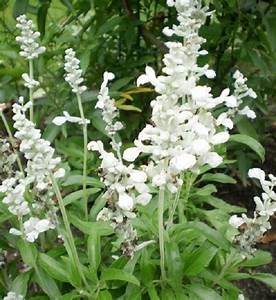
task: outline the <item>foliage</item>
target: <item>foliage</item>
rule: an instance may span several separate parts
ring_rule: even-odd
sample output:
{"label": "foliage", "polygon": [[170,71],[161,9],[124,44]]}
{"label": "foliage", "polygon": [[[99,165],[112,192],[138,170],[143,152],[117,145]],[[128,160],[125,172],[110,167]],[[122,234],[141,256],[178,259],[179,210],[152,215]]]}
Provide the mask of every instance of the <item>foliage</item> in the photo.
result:
{"label": "foliage", "polygon": [[[43,138],[51,142],[62,159],[62,165],[67,175],[57,183],[63,199],[56,198],[65,208],[70,226],[69,231],[64,220],[58,236],[54,231],[42,232],[36,243],[28,243],[19,237],[8,234],[7,227],[17,226],[19,220],[8,211],[6,204],[0,203],[1,256],[0,293],[3,297],[11,290],[29,299],[152,299],[211,299],[238,299],[241,292],[235,285],[235,281],[250,278],[261,281],[276,290],[274,275],[254,272],[254,267],[272,262],[270,253],[258,250],[252,257],[243,257],[232,239],[239,233],[229,225],[230,214],[246,212],[243,208],[229,204],[215,196],[217,189],[215,184],[234,184],[240,179],[247,184],[247,171],[255,162],[264,162],[265,154],[263,146],[266,120],[271,119],[268,108],[273,105],[276,62],[275,21],[276,8],[273,2],[252,0],[244,1],[208,1],[211,9],[216,10],[211,20],[201,29],[201,33],[207,40],[203,47],[211,53],[206,57],[201,57],[198,63],[211,65],[217,74],[212,86],[215,96],[232,81],[231,76],[238,66],[248,78],[248,85],[254,88],[259,98],[254,103],[257,119],[254,123],[241,116],[235,117],[236,131],[226,145],[218,145],[218,152],[226,158],[215,173],[206,164],[199,173],[185,172],[183,186],[179,191],[180,208],[172,219],[169,202],[165,202],[164,219],[168,220],[164,233],[166,278],[161,278],[158,241],[161,235],[158,229],[158,188],[149,185],[154,199],[146,206],[137,206],[138,218],[133,219],[132,224],[137,231],[139,241],[151,241],[129,257],[120,253],[121,238],[108,223],[97,220],[97,215],[106,204],[105,185],[96,173],[101,161],[95,152],[87,152],[87,176],[83,190],[83,174],[84,156],[82,136],[79,126],[68,123],[58,127],[50,121],[67,110],[73,116],[79,115],[77,103],[66,82],[62,79],[64,74],[62,62],[66,48],[75,48],[80,59],[80,67],[85,73],[85,85],[89,88],[81,95],[85,118],[92,121],[88,133],[88,140],[101,140],[108,146],[109,136],[99,110],[94,109],[103,72],[107,69],[117,75],[110,89],[110,95],[115,98],[116,107],[120,110],[120,118],[126,126],[120,133],[123,144],[122,149],[127,149],[148,120],[150,113],[150,100],[156,95],[151,87],[136,87],[136,79],[147,64],[161,72],[163,53],[167,51],[161,29],[175,23],[176,15],[174,9],[167,7],[166,1],[64,0],[5,0],[0,3],[0,98],[8,107],[4,114],[9,117],[12,99],[28,95],[21,78],[28,65],[18,56],[18,46],[15,40],[15,17],[27,13],[36,23],[41,35],[40,44],[47,46],[47,52],[34,61],[35,78],[39,79],[41,87],[34,92],[34,120],[38,127],[43,129]],[[147,161],[147,156],[141,155],[136,164],[141,165]],[[238,171],[236,180],[230,176],[236,167]],[[70,235],[71,230],[77,251],[75,254]],[[11,145],[16,149],[16,141],[10,138]],[[223,111],[219,109],[214,112],[217,116]]]}

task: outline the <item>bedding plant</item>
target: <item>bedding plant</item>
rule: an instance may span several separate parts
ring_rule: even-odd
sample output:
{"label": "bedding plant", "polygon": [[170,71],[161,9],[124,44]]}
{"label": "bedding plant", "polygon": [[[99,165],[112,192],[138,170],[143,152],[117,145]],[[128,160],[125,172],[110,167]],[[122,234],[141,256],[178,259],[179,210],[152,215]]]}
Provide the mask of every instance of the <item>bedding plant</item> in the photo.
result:
{"label": "bedding plant", "polygon": [[[276,277],[271,274],[254,272],[254,267],[271,262],[271,254],[256,249],[256,245],[270,228],[270,219],[276,211],[275,177],[258,168],[249,169],[248,177],[259,181],[263,193],[253,199],[256,205],[253,215],[248,216],[243,208],[228,204],[213,194],[217,191],[213,182],[224,184],[236,183],[233,178],[225,174],[226,167],[234,161],[227,159],[228,142],[246,144],[263,159],[263,148],[256,140],[241,134],[231,134],[238,116],[246,116],[249,120],[255,119],[256,115],[249,105],[258,96],[247,84],[247,78],[237,69],[232,75],[232,85],[215,95],[207,83],[216,77],[216,72],[207,64],[199,64],[199,57],[209,55],[201,46],[206,40],[199,35],[200,27],[214,14],[199,0],[167,0],[167,6],[176,9],[178,24],[162,29],[168,40],[165,45],[168,51],[164,54],[162,71],[159,76],[151,66],[145,66],[145,72],[137,80],[137,86],[150,85],[154,89],[156,97],[151,101],[152,113],[147,125],[142,129],[135,140],[126,145],[122,142],[120,131],[129,125],[121,121],[117,103],[110,94],[109,87],[116,75],[105,71],[95,107],[99,112],[104,123],[105,140],[89,139],[90,121],[85,115],[83,94],[87,88],[80,62],[74,49],[68,48],[64,54],[64,78],[72,92],[72,97],[79,111],[79,115],[72,115],[66,111],[52,119],[53,126],[61,127],[72,126],[82,134],[80,155],[82,172],[75,171],[73,158],[63,157],[61,142],[51,145],[36,124],[36,98],[34,94],[39,88],[39,80],[35,76],[35,60],[48,51],[38,40],[40,33],[35,30],[33,22],[24,15],[17,17],[18,36],[16,40],[20,46],[20,54],[28,64],[28,72],[22,74],[23,83],[29,92],[27,98],[20,97],[12,104],[13,120],[12,127],[7,118],[7,104],[1,104],[0,113],[6,132],[6,137],[1,138],[1,186],[1,268],[0,283],[2,296],[4,300],[43,299],[170,299],[239,300],[246,299],[234,281],[250,278],[261,281],[276,290]],[[94,168],[89,166],[93,160]]]}

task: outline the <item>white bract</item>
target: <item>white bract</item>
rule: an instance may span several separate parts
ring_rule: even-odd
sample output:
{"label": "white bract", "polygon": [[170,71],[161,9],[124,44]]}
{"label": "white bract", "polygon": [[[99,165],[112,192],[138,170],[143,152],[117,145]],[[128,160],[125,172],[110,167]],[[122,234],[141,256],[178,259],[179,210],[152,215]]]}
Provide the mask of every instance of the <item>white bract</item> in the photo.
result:
{"label": "white bract", "polygon": [[76,57],[75,51],[70,48],[65,51],[65,61],[64,68],[66,72],[65,76],[65,80],[68,82],[71,87],[73,92],[77,94],[82,94],[87,88],[86,86],[82,84],[84,80],[82,76],[82,71],[79,66],[80,62]]}
{"label": "white bract", "polygon": [[266,180],[265,172],[258,168],[253,168],[255,169],[250,169],[248,173],[249,177],[258,179],[259,180],[263,190],[262,197],[254,197],[254,201],[256,206],[254,214],[252,218],[250,218],[243,213],[240,218],[236,215],[232,216],[229,221],[230,225],[238,229],[242,224],[244,228],[240,234],[235,237],[235,241],[238,242],[242,250],[248,254],[252,254],[255,250],[254,245],[262,238],[266,231],[271,228],[270,217],[273,216],[276,211],[276,194],[273,190],[276,185],[276,178],[272,174],[268,174],[269,180]]}
{"label": "white bract", "polygon": [[[41,53],[45,52],[45,47],[39,45],[37,41],[40,35],[40,33],[34,31],[34,26],[32,20],[28,20],[26,16],[22,15],[16,18],[17,22],[16,27],[21,31],[21,35],[16,37],[16,41],[20,44],[21,51],[19,53],[20,55],[29,60],[31,60],[38,57]],[[31,85],[35,84],[31,81]]]}
{"label": "white bract", "polygon": [[8,292],[8,294],[2,299],[5,300],[24,300],[24,297],[23,296],[18,294],[14,292]]}

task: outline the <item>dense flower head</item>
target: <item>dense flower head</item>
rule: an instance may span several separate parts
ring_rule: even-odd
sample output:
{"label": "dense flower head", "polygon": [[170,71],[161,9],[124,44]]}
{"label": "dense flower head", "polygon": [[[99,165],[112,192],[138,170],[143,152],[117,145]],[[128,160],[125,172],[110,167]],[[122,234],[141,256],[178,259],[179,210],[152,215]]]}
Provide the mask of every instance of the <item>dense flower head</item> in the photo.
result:
{"label": "dense flower head", "polygon": [[[13,113],[14,127],[16,130],[15,137],[19,140],[20,144],[19,149],[23,154],[27,162],[25,170],[25,174],[18,172],[12,177],[4,180],[0,186],[0,192],[6,193],[3,201],[8,207],[9,211],[23,221],[23,225],[21,229],[11,228],[10,233],[14,235],[23,236],[28,242],[34,242],[38,237],[39,233],[43,232],[49,229],[54,229],[56,222],[56,209],[52,199],[53,195],[53,188],[49,177],[52,172],[56,178],[64,177],[64,170],[58,167],[61,158],[54,158],[54,151],[49,142],[41,138],[41,134],[40,130],[36,129],[34,124],[26,118],[25,114],[31,104],[30,102],[24,105],[22,96],[19,101],[13,105]],[[32,185],[33,190],[31,203],[25,200],[25,193],[29,190]],[[27,219],[28,214],[32,216]]]}
{"label": "dense flower head", "polygon": [[123,128],[123,124],[119,121],[114,120],[119,116],[118,110],[115,104],[115,100],[110,98],[109,94],[108,83],[109,81],[114,79],[115,77],[113,73],[109,72],[105,72],[103,76],[103,82],[102,82],[100,91],[98,97],[98,101],[96,104],[95,108],[99,108],[102,112],[103,120],[104,120],[106,124],[106,128],[105,128],[107,132],[112,137],[115,133]]}
{"label": "dense flower head", "polygon": [[39,45],[37,41],[41,33],[34,31],[34,26],[32,20],[28,20],[26,16],[27,15],[22,15],[16,18],[17,22],[16,27],[21,31],[21,35],[16,37],[16,40],[20,45],[21,50],[19,54],[25,58],[29,60],[31,60],[38,57],[41,53],[45,52],[45,47]]}
{"label": "dense flower head", "polygon": [[[247,87],[241,79],[241,73],[234,73],[240,83],[235,82],[235,91],[232,96],[229,89],[224,89],[219,96],[214,97],[210,87],[199,84],[199,79],[203,76],[214,79],[215,73],[208,65],[200,66],[196,62],[199,56],[206,55],[207,51],[201,49],[201,45],[205,40],[198,35],[199,30],[209,15],[208,8],[201,6],[201,1],[193,0],[166,1],[169,6],[174,6],[177,11],[179,24],[170,28],[166,27],[163,32],[168,36],[176,35],[181,38],[183,42],[166,42],[169,51],[163,58],[164,66],[163,70],[164,75],[156,76],[155,72],[151,67],[147,66],[144,74],[138,78],[137,85],[151,83],[159,95],[151,102],[152,110],[151,124],[147,125],[140,133],[135,143],[137,148],[136,153],[142,152],[149,154],[152,161],[145,169],[155,186],[167,186],[171,192],[176,192],[178,185],[182,184],[179,174],[187,169],[197,173],[200,167],[207,164],[211,167],[216,167],[222,162],[222,158],[216,151],[216,145],[225,143],[229,138],[228,130],[233,128],[232,116],[236,113],[245,114],[251,118],[252,112],[247,113],[246,108],[240,110],[241,99],[246,95],[254,95],[252,90]],[[224,105],[227,110],[216,119],[211,112],[220,105]],[[231,110],[231,114],[227,111]]]}
{"label": "dense flower head", "polygon": [[70,48],[65,51],[65,61],[64,68],[66,72],[65,76],[65,80],[68,82],[71,87],[73,92],[78,94],[82,94],[87,88],[86,86],[82,84],[84,80],[82,76],[82,71],[80,68],[80,62],[78,58],[76,58],[76,54],[74,50]]}
{"label": "dense flower head", "polygon": [[276,194],[274,190],[276,183],[276,177],[271,174],[268,175],[269,179],[267,179],[264,171],[258,168],[254,168],[249,170],[248,175],[252,178],[258,179],[260,183],[263,190],[261,197],[255,196],[254,201],[256,205],[254,216],[251,218],[244,214],[241,216],[234,215],[230,218],[229,222],[233,227],[238,228],[242,225],[245,225],[243,232],[235,237],[235,241],[238,242],[241,248],[245,253],[250,254],[255,251],[254,245],[262,238],[265,232],[271,228],[270,217],[273,216],[276,211]]}

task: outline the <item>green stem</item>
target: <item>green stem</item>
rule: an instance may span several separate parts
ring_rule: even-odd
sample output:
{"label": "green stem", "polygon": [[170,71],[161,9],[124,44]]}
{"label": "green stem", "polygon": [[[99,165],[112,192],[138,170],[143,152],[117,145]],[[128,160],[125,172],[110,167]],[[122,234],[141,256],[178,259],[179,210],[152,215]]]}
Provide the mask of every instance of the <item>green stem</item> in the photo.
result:
{"label": "green stem", "polygon": [[23,175],[24,173],[24,172],[21,162],[18,152],[15,148],[15,145],[14,138],[11,131],[8,123],[5,116],[1,110],[0,111],[1,118],[4,124],[6,130],[10,139],[14,150],[16,154],[16,159],[19,169],[22,173]]}
{"label": "green stem", "polygon": [[81,98],[80,94],[77,93],[77,98],[80,115],[83,123],[83,193],[84,207],[85,217],[87,221],[88,219],[88,206],[87,187],[87,159],[88,151],[87,147],[88,141],[87,127],[86,120],[84,114]]}
{"label": "green stem", "polygon": [[184,212],[185,208],[184,204],[186,205],[188,201],[190,195],[190,191],[193,184],[196,178],[193,174],[188,175],[190,176],[186,176],[185,189],[184,198],[179,201],[178,202],[179,223],[183,223],[185,220],[185,216]]}
{"label": "green stem", "polygon": [[79,274],[82,279],[84,284],[88,290],[89,291],[90,289],[83,272],[74,241],[74,239],[70,226],[66,211],[60,191],[56,180],[53,175],[54,174],[50,174],[50,176],[55,193],[57,198],[63,221],[67,234],[68,242],[71,249],[72,255],[74,257],[72,257],[78,270]]}
{"label": "green stem", "polygon": [[[33,92],[33,88],[29,88],[29,101],[31,101],[32,105],[30,108],[30,121],[33,122],[34,122],[34,109]],[[29,61],[29,76],[32,81],[33,79],[33,61],[31,58]]]}
{"label": "green stem", "polygon": [[158,216],[159,236],[159,240],[160,258],[161,278],[162,282],[166,280],[165,261],[165,255],[164,236],[164,223],[163,219],[164,211],[164,197],[165,191],[164,187],[161,187],[159,192],[158,211]]}

